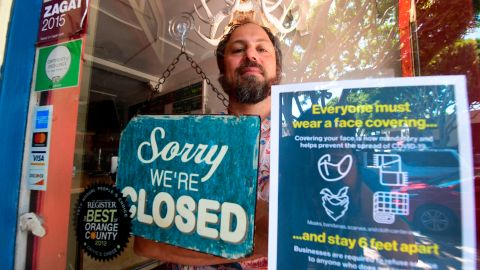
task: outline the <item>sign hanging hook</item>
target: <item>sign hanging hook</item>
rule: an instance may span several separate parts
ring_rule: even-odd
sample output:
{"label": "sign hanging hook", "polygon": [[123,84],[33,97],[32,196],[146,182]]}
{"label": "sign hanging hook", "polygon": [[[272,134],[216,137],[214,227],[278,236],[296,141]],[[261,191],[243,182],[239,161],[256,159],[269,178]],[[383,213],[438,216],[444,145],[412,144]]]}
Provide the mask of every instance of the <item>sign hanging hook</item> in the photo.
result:
{"label": "sign hanging hook", "polygon": [[[168,30],[169,33],[172,38],[181,42],[181,50],[180,52],[162,74],[157,83],[153,88],[151,93],[143,107],[145,107],[152,101],[154,96],[160,92],[160,86],[164,84],[167,79],[173,72],[182,55],[184,55],[186,59],[190,64],[190,65],[196,72],[204,81],[215,93],[218,99],[222,102],[225,107],[228,107],[229,102],[227,97],[224,95],[215,87],[202,69],[193,59],[186,51],[186,41],[188,37],[189,32],[194,28],[194,19],[192,15],[188,13],[184,12],[181,15],[170,20]],[[138,110],[141,111],[142,107]]]}
{"label": "sign hanging hook", "polygon": [[185,50],[186,45],[186,41],[188,37],[189,32],[194,28],[194,18],[191,14],[184,12],[180,15],[181,16],[175,17],[169,21],[169,25],[168,30],[170,35],[173,39],[178,40],[181,42],[181,49],[183,53]]}

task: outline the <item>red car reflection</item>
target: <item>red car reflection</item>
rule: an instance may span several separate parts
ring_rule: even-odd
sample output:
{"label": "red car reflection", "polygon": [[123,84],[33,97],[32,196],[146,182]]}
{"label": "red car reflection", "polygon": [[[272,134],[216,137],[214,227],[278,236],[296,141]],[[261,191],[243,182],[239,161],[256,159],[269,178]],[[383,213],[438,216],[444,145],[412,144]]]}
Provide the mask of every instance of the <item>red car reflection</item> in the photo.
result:
{"label": "red car reflection", "polygon": [[410,209],[407,218],[416,228],[423,232],[437,234],[445,232],[449,232],[457,228],[458,222],[461,216],[460,180],[443,181],[441,184],[432,184],[436,181],[429,181],[431,184],[423,182],[411,182],[406,186],[400,188],[396,191],[409,194]]}

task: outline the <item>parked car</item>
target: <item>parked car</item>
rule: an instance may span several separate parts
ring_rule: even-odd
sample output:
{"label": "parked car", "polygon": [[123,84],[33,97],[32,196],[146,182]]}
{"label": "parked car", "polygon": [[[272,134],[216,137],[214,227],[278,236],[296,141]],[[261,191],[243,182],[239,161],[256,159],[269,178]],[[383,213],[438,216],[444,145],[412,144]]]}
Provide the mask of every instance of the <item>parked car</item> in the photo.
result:
{"label": "parked car", "polygon": [[[458,228],[459,221],[461,216],[460,180],[460,165],[457,152],[453,150],[449,149],[445,150],[407,151],[392,152],[381,154],[376,153],[377,157],[374,156],[374,166],[369,166],[369,168],[377,172],[380,184],[378,187],[387,191],[404,193],[408,193],[409,208],[409,213],[405,218],[413,225],[413,229],[436,234],[450,232]],[[379,159],[378,155],[383,155],[383,159]]]}
{"label": "parked car", "polygon": [[415,228],[425,233],[436,234],[451,232],[458,228],[461,212],[460,181],[458,177],[451,179],[459,175],[449,175],[441,176],[435,179],[431,179],[430,183],[426,182],[409,182],[407,186],[401,187],[396,191],[409,194],[409,203],[410,207],[407,219],[412,223]]}

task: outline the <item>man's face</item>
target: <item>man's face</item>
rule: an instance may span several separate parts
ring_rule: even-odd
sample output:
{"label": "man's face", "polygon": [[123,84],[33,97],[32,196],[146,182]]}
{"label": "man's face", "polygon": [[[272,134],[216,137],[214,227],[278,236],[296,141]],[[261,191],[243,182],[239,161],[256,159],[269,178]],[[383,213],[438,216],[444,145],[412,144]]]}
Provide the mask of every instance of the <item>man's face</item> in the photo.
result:
{"label": "man's face", "polygon": [[224,56],[225,73],[222,85],[231,97],[233,94],[237,101],[241,103],[252,104],[258,103],[270,95],[271,84],[277,82],[275,49],[266,32],[258,25],[249,23],[238,27],[232,34],[226,46]]}

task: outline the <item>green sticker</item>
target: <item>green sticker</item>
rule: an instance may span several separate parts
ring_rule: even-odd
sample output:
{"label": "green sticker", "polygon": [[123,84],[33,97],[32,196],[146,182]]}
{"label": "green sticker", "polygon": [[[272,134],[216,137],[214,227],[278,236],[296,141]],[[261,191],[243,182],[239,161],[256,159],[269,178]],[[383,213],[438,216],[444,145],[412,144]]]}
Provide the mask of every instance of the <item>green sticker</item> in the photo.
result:
{"label": "green sticker", "polygon": [[82,45],[82,40],[81,39],[59,44],[51,46],[39,48],[37,50],[36,78],[34,91],[44,91],[77,86],[79,82],[80,61]]}

